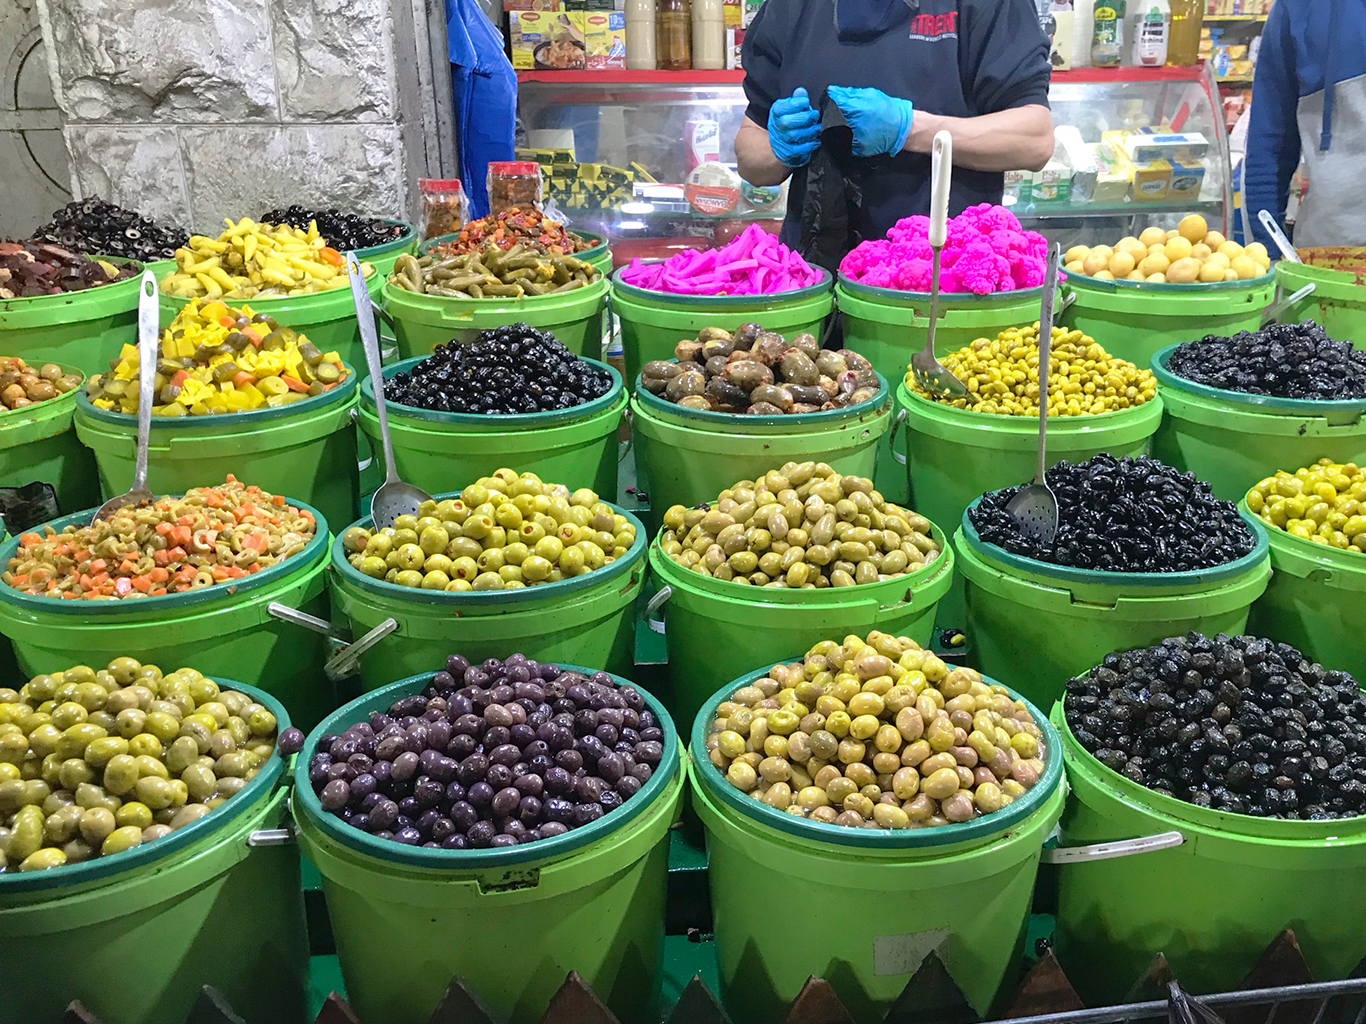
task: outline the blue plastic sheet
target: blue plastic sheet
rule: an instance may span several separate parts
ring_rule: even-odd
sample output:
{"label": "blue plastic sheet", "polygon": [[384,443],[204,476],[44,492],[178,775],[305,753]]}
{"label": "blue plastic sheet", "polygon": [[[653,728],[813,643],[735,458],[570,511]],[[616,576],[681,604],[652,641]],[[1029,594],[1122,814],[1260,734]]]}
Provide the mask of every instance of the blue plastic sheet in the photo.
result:
{"label": "blue plastic sheet", "polygon": [[487,167],[489,162],[513,160],[517,97],[516,75],[504,52],[501,35],[473,0],[446,0],[448,45],[457,128],[457,144],[463,188],[469,198],[472,218],[488,214]]}

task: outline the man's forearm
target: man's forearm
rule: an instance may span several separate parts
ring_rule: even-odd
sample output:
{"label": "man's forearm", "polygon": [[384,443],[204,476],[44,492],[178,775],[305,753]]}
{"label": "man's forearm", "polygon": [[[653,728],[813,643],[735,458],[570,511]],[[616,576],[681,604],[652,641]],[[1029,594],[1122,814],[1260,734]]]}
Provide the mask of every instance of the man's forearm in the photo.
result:
{"label": "man's forearm", "polygon": [[1030,105],[968,118],[947,117],[916,109],[905,150],[929,154],[934,136],[939,130],[949,130],[953,140],[953,161],[956,165],[983,171],[1040,170],[1053,154],[1052,120],[1048,108],[1041,105]]}
{"label": "man's forearm", "polygon": [[790,168],[780,162],[774,154],[768,138],[768,132],[747,118],[736,133],[735,144],[737,167],[742,178],[754,186],[772,186],[780,184],[788,178],[792,172]]}

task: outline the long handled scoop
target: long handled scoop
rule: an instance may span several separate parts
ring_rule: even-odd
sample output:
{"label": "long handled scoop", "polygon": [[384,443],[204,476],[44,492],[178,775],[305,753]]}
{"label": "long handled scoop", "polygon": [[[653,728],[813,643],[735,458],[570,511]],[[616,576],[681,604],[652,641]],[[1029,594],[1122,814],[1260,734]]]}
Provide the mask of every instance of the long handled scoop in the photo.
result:
{"label": "long handled scoop", "polygon": [[1279,250],[1283,258],[1291,262],[1298,263],[1302,262],[1297,251],[1269,210],[1262,208],[1258,214],[1259,221],[1271,237]]}
{"label": "long handled scoop", "polygon": [[372,495],[371,516],[376,527],[390,527],[400,515],[415,514],[422,503],[432,499],[427,492],[400,479],[396,470],[387,416],[380,352],[376,331],[372,304],[357,257],[353,251],[346,254],[347,269],[368,372],[373,389],[387,480]]}
{"label": "long handled scoop", "polygon": [[1050,353],[1060,249],[1055,245],[1049,255],[1043,293],[1038,337],[1039,415],[1039,437],[1037,470],[1033,481],[1014,496],[1006,508],[1023,535],[1045,545],[1052,543],[1058,530],[1058,505],[1056,497],[1046,482],[1046,436]]}
{"label": "long handled scoop", "polygon": [[941,253],[947,237],[947,217],[952,165],[952,140],[949,131],[943,130],[935,135],[932,146],[930,225],[928,231],[928,241],[932,248],[932,266],[929,323],[924,349],[911,357],[911,371],[917,384],[924,390],[934,394],[946,394],[956,397],[967,397],[970,393],[960,380],[937,360],[934,353],[934,342],[939,312]]}
{"label": "long handled scoop", "polygon": [[154,502],[155,496],[147,489],[148,457],[156,367],[158,358],[159,316],[159,291],[154,271],[145,270],[139,284],[138,334],[139,397],[137,411],[137,430],[134,478],[130,490],[107,501],[99,508],[92,519],[92,523],[111,519],[120,508]]}

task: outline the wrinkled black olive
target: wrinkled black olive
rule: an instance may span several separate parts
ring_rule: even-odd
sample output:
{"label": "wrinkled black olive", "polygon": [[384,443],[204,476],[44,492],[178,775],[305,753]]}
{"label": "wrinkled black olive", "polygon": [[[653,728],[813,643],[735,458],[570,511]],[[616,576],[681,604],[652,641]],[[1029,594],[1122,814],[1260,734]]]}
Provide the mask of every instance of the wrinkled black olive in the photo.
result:
{"label": "wrinkled black olive", "polygon": [[1246,393],[1307,400],[1337,400],[1366,398],[1366,350],[1355,349],[1350,341],[1333,340],[1320,325],[1310,320],[1297,324],[1272,324],[1254,332],[1242,331],[1230,337],[1209,336],[1177,346],[1168,359],[1168,369],[1177,376],[1212,387]]}
{"label": "wrinkled black olive", "polygon": [[297,204],[286,208],[278,208],[262,214],[258,221],[271,224],[286,224],[306,231],[311,221],[316,223],[318,232],[330,246],[340,251],[368,248],[394,241],[403,234],[404,229],[399,225],[386,223],[382,220],[345,213],[336,209],[312,210]]}

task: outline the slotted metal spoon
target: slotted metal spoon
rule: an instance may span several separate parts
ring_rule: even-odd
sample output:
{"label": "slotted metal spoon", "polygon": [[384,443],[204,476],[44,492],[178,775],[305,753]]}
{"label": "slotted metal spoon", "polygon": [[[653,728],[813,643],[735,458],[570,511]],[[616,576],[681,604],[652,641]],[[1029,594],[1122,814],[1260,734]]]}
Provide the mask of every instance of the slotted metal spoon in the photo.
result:
{"label": "slotted metal spoon", "polygon": [[134,478],[130,490],[106,501],[95,513],[91,523],[110,520],[120,508],[152,503],[156,499],[147,487],[148,457],[159,335],[159,292],[155,271],[145,270],[139,285],[138,324],[139,398],[137,410],[137,428]]}
{"label": "slotted metal spoon", "polygon": [[1060,255],[1059,247],[1054,245],[1049,255],[1043,291],[1038,339],[1039,415],[1039,434],[1037,470],[1033,481],[1017,493],[1005,508],[1023,535],[1041,544],[1052,544],[1058,529],[1058,505],[1056,497],[1046,482],[1046,436],[1051,339]]}
{"label": "slotted metal spoon", "polygon": [[346,254],[347,270],[369,376],[373,389],[386,475],[385,482],[376,490],[371,501],[371,517],[376,527],[390,527],[400,515],[415,514],[422,503],[431,499],[431,495],[417,487],[402,481],[397,474],[388,424],[380,353],[372,304],[357,257],[353,251]]}
{"label": "slotted metal spoon", "polygon": [[947,235],[947,219],[952,163],[952,140],[949,131],[941,130],[933,139],[932,148],[930,225],[928,231],[928,241],[932,248],[932,269],[929,320],[925,348],[911,357],[911,372],[918,386],[932,394],[966,397],[972,394],[958,378],[938,361],[934,353],[934,342],[939,312],[941,254]]}

